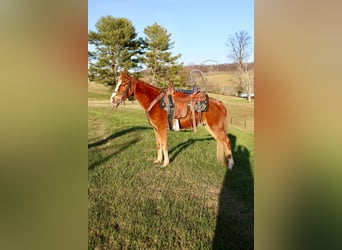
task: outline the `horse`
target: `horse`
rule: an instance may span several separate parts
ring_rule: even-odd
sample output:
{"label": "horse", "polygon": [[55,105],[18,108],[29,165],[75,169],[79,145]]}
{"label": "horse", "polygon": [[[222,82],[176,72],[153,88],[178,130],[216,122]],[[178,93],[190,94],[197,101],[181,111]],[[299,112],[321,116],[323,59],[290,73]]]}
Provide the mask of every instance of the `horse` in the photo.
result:
{"label": "horse", "polygon": [[[157,150],[157,158],[153,163],[159,163],[163,162],[162,168],[169,165],[169,160],[167,142],[167,135],[169,130],[168,115],[166,110],[162,108],[158,100],[160,100],[165,90],[157,87],[133,77],[125,71],[124,71],[119,74],[116,87],[110,98],[110,102],[114,110],[116,110],[118,106],[133,95],[145,111],[149,122],[152,127],[154,132]],[[221,101],[211,97],[209,97],[209,108],[207,112],[197,113],[195,117],[196,121],[196,125],[198,125],[202,122],[209,134],[216,140],[217,148],[217,158],[218,162],[225,166],[228,166],[230,170],[234,167],[234,162],[229,138],[226,133],[227,125],[227,111],[224,105]],[[189,111],[186,116],[179,119],[179,125],[181,129],[193,128],[193,123]]]}

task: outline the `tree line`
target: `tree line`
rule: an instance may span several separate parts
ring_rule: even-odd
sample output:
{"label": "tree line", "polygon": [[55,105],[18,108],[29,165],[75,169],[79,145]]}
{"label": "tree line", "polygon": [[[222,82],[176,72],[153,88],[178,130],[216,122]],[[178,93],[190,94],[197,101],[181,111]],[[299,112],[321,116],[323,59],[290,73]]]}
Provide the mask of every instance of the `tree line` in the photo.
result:
{"label": "tree line", "polygon": [[129,19],[125,18],[117,18],[110,16],[106,16],[100,18],[96,25],[96,31],[89,31],[88,36],[88,43],[92,45],[96,49],[88,52],[88,59],[89,65],[88,74],[89,80],[104,83],[110,85],[115,85],[117,76],[121,70],[132,70],[137,72],[145,66],[150,69],[153,80],[153,84],[158,85],[167,80],[177,81],[177,74],[184,64],[176,62],[182,54],[172,55],[171,51],[175,43],[171,41],[171,34],[163,27],[155,23],[144,29],[145,38],[138,37],[134,27]]}
{"label": "tree line", "polygon": [[[144,28],[144,37],[139,37],[132,23],[129,19],[121,17],[119,19],[109,15],[100,18],[95,25],[96,31],[89,30],[88,35],[88,42],[91,46],[92,50],[88,50],[88,76],[89,80],[107,84],[108,85],[116,85],[116,80],[120,71],[125,70],[129,70],[134,72],[135,76],[139,77],[141,71],[145,66],[151,78],[151,83],[157,86],[166,86],[171,80],[176,85],[183,85],[186,76],[187,68],[183,64],[178,62],[182,54],[173,55],[171,51],[174,47],[175,42],[171,40],[171,34],[165,28],[158,24],[154,23]],[[238,72],[241,84],[247,91],[250,96],[251,84],[255,82],[252,75],[254,64],[247,61],[251,50],[251,38],[246,31],[240,31],[230,36],[226,45],[230,52],[228,57],[234,60],[232,64],[225,64],[215,65],[215,70],[222,71],[225,69],[234,70]],[[205,69],[209,69],[204,65],[198,65],[198,69]]]}

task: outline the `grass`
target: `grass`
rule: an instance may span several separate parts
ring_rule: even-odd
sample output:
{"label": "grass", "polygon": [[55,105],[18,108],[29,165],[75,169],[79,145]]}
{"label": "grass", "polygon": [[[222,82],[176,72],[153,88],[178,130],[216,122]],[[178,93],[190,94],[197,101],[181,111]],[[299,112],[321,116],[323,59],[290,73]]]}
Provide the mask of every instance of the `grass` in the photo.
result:
{"label": "grass", "polygon": [[222,86],[226,87],[230,87],[231,86],[236,82],[238,81],[237,74],[234,72],[211,72],[207,73],[204,73],[204,76],[206,80],[207,84],[212,85],[216,85],[222,87]]}
{"label": "grass", "polygon": [[[236,88],[238,84],[239,81],[236,72],[207,72],[209,73],[204,73],[205,83],[208,92],[214,93],[218,93],[228,95],[232,95],[236,93]],[[203,84],[202,81],[199,81],[199,85],[203,88]]]}
{"label": "grass", "polygon": [[88,82],[88,100],[109,100],[109,98],[113,90],[112,88],[104,86],[103,84],[99,84],[94,82],[90,82],[89,84]]}
{"label": "grass", "polygon": [[[88,241],[89,249],[253,249],[254,244],[253,229],[254,143],[254,134],[234,125],[229,127],[229,136],[232,142],[235,162],[235,168],[231,172],[216,162],[216,144],[203,127],[199,128],[196,134],[191,131],[169,132],[169,154],[171,163],[166,169],[157,164],[152,164],[156,157],[155,142],[153,132],[142,109],[129,102],[114,113],[109,113],[110,107],[104,106],[88,106],[88,179],[88,205]],[[246,102],[242,103],[238,102],[234,105],[251,105]],[[225,103],[231,100],[223,98]],[[92,89],[94,93],[99,91]]]}

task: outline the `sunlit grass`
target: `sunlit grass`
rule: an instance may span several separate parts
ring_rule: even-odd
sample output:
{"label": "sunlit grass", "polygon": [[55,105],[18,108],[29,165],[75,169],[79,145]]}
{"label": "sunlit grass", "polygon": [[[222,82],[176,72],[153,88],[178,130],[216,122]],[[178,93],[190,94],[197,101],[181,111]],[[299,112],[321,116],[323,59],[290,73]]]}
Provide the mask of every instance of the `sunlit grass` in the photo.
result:
{"label": "sunlit grass", "polygon": [[[155,142],[153,132],[142,109],[136,108],[134,103],[121,107],[114,113],[108,113],[108,107],[89,107],[88,123],[89,177],[88,193],[89,205],[89,249],[99,248],[116,249],[205,249],[218,248],[221,243],[234,247],[242,245],[244,249],[253,248],[253,161],[254,155],[253,134],[233,127],[228,131],[235,147],[235,168],[232,173],[216,162],[216,144],[203,127],[199,128],[196,134],[191,131],[169,132],[169,154],[171,162],[168,168],[164,169],[153,163],[156,157]],[[233,230],[228,238],[221,236],[220,232],[226,229]],[[230,224],[220,224],[234,215]],[[243,147],[249,154],[238,152],[239,147]],[[236,219],[241,223],[235,224]]]}

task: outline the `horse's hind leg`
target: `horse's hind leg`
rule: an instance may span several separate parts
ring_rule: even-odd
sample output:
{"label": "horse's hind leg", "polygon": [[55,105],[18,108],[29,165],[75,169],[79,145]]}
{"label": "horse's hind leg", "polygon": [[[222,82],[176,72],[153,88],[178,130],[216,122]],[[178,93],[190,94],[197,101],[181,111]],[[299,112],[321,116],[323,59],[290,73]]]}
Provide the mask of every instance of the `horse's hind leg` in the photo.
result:
{"label": "horse's hind leg", "polygon": [[216,141],[217,145],[217,160],[221,163],[226,166],[228,165],[229,169],[232,169],[234,165],[234,162],[231,147],[230,141],[227,135],[226,136],[225,128],[223,127],[219,129],[217,128],[211,128],[208,123],[205,127],[209,133],[213,136]]}
{"label": "horse's hind leg", "polygon": [[225,150],[229,153],[226,154],[228,158],[228,165],[229,169],[232,169],[234,166],[234,161],[232,152],[231,147],[230,141],[227,135],[228,142],[227,144],[228,150]]}
{"label": "horse's hind leg", "polygon": [[220,132],[218,137],[218,141],[222,144],[224,149],[224,153],[225,157],[224,156],[225,162],[226,164],[228,159],[228,165],[229,169],[232,169],[234,165],[234,161],[232,152],[231,145],[229,138],[226,134],[227,133],[222,133]]}

